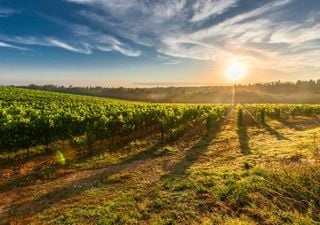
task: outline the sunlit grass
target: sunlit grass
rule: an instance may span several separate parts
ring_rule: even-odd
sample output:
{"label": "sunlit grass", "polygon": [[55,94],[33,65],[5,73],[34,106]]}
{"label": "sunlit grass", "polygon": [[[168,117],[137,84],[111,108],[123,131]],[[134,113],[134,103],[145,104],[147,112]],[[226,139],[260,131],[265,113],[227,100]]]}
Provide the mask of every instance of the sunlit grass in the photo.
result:
{"label": "sunlit grass", "polygon": [[[240,137],[244,134],[238,131],[238,125],[233,114],[230,119],[223,126],[217,136],[210,140],[203,130],[195,131],[188,129],[180,136],[176,136],[174,142],[158,143],[159,135],[129,142],[116,148],[106,145],[97,146],[93,155],[68,155],[76,149],[60,148],[61,154],[56,156],[65,158],[65,165],[58,160],[58,167],[49,171],[43,170],[43,175],[29,176],[29,181],[23,179],[14,181],[3,189],[15,186],[19,181],[21,187],[34,184],[33,180],[39,180],[45,185],[47,180],[63,184],[64,179],[70,179],[77,173],[88,173],[81,182],[76,182],[65,190],[60,190],[58,184],[46,198],[53,202],[30,218],[34,224],[151,224],[315,224],[319,220],[320,198],[320,170],[316,148],[320,143],[320,131],[318,127],[296,130],[275,120],[267,119],[266,123],[270,126],[269,130],[262,126],[246,122],[241,126],[246,126],[247,140],[249,152],[245,154],[241,149]],[[276,134],[282,134],[287,139],[278,139]],[[39,197],[43,194],[43,190],[35,194]],[[273,128],[277,133],[269,132]],[[66,175],[59,171],[67,171]]]}

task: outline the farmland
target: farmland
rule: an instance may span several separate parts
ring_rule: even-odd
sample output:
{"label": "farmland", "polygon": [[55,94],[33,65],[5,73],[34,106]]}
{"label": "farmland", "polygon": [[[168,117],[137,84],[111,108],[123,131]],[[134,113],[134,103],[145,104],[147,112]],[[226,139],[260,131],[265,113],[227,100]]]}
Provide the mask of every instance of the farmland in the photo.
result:
{"label": "farmland", "polygon": [[0,223],[29,224],[316,224],[320,222],[320,104],[240,104],[235,106],[215,104],[160,104],[133,102],[5,87],[0,87],[0,165],[1,169],[0,186]]}

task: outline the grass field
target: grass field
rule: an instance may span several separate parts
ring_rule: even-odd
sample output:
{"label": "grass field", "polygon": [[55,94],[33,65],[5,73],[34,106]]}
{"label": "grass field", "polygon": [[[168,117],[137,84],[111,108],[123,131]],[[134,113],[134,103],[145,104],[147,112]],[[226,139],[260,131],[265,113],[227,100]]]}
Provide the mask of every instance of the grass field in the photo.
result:
{"label": "grass field", "polygon": [[156,131],[132,141],[122,139],[116,144],[112,145],[102,142],[94,146],[94,151],[88,155],[77,154],[83,150],[82,145],[73,145],[63,142],[54,143],[52,152],[17,161],[1,164],[0,191],[0,224],[8,224],[182,224],[319,224],[320,200],[320,133],[319,120],[308,117],[299,117],[280,121],[268,119],[263,126],[245,113],[243,125],[237,125],[235,110],[231,110],[219,126],[208,131],[203,123],[197,122],[174,133],[170,138],[162,140]]}

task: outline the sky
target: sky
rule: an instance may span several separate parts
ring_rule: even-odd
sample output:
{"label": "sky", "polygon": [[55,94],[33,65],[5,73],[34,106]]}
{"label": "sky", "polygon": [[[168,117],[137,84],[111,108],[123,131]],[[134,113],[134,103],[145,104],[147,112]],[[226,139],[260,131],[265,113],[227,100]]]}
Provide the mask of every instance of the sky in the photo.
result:
{"label": "sky", "polygon": [[149,86],[162,85],[166,86],[213,85],[227,85],[232,82],[226,78],[226,69],[236,61],[246,67],[246,74],[238,83],[247,83],[320,79],[320,0],[158,0],[0,0],[0,84],[48,84],[86,86]]}

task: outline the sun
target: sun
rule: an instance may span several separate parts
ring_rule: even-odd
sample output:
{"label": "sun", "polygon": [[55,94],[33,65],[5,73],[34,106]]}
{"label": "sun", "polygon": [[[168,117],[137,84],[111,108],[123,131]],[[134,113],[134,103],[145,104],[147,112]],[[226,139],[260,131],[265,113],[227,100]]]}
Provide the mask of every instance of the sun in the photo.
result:
{"label": "sun", "polygon": [[247,70],[245,65],[241,63],[237,62],[232,62],[228,67],[226,71],[226,74],[229,80],[233,81],[237,81],[241,79],[246,73]]}

